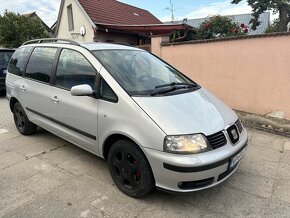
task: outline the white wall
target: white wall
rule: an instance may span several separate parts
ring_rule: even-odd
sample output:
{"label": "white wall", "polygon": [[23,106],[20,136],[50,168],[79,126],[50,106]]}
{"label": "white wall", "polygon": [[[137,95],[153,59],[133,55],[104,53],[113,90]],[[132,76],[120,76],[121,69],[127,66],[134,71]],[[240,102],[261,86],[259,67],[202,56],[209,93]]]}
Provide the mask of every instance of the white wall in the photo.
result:
{"label": "white wall", "polygon": [[[86,16],[81,9],[76,1],[78,0],[65,0],[61,18],[60,21],[60,25],[56,37],[59,38],[73,39],[73,40],[81,42],[93,42],[94,37],[94,33],[93,28],[91,24]],[[74,30],[70,31],[69,30],[68,21],[67,10],[67,6],[69,5],[72,4],[73,15],[74,25]],[[86,30],[86,34],[84,37],[79,34],[80,28],[81,26],[85,26]]]}

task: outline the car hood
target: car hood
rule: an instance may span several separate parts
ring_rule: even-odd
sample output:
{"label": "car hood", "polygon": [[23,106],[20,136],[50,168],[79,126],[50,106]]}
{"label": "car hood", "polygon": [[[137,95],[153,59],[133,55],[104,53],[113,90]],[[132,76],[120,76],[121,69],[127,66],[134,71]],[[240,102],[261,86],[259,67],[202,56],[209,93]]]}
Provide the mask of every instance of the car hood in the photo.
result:
{"label": "car hood", "polygon": [[191,134],[194,133],[202,133],[206,135],[210,135],[223,130],[226,126],[235,122],[238,118],[234,111],[227,106],[221,101],[205,89],[202,88],[196,91],[177,95],[152,97],[133,97],[133,99],[167,135]]}

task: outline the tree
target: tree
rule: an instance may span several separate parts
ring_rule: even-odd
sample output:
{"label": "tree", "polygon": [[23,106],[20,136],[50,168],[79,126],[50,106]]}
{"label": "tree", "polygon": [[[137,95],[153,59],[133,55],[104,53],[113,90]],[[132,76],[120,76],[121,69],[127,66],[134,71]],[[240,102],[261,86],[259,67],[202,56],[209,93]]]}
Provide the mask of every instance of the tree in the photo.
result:
{"label": "tree", "polygon": [[6,11],[2,17],[0,14],[0,44],[4,46],[5,47],[12,47],[16,48],[20,46],[23,42],[33,39],[40,38],[44,38],[49,37],[48,33],[45,30],[42,24],[39,20],[36,19],[32,19],[22,15],[11,12]]}
{"label": "tree", "polygon": [[275,19],[271,25],[270,23],[270,26],[266,29],[265,33],[271,33],[278,32],[279,20],[280,19]]}
{"label": "tree", "polygon": [[[247,0],[248,4],[252,7],[253,11],[253,17],[250,22],[251,25],[252,23],[252,29],[255,30],[260,24],[259,20],[258,20],[261,14],[266,11],[273,10],[275,14],[276,13],[279,13],[279,22],[277,28],[277,32],[282,32],[287,30],[287,25],[290,21],[290,0]],[[233,5],[234,4],[238,4],[243,0],[232,0]]]}
{"label": "tree", "polygon": [[200,24],[200,25],[197,29],[197,38],[200,39],[206,39],[217,38],[233,36],[246,35],[248,32],[248,28],[245,24],[241,24],[241,25],[235,22],[229,17],[225,16],[216,15],[214,16],[208,17],[205,21]]}

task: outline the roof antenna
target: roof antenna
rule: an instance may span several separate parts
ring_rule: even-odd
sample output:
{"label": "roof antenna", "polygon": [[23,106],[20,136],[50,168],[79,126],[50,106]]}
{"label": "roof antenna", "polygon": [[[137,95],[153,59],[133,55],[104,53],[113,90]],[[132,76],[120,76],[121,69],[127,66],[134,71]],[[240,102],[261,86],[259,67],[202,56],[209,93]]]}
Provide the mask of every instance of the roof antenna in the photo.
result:
{"label": "roof antenna", "polygon": [[175,14],[176,8],[174,8],[174,6],[172,2],[172,0],[169,0],[170,6],[171,7],[167,7],[164,9],[172,11],[171,12],[171,22],[173,23],[175,19]]}

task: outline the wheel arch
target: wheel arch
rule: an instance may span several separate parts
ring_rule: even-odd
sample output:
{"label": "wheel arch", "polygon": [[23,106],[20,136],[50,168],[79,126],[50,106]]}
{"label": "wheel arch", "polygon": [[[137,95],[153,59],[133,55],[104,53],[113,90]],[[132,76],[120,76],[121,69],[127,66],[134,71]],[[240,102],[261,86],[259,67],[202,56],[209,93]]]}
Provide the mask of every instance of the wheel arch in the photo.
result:
{"label": "wheel arch", "polygon": [[102,151],[103,156],[105,160],[107,160],[108,154],[111,147],[116,141],[123,140],[127,140],[133,142],[138,145],[138,143],[137,143],[131,138],[123,134],[119,133],[115,133],[110,135],[105,139],[105,140],[102,147],[103,148]]}
{"label": "wheel arch", "polygon": [[20,101],[16,98],[15,97],[11,97],[10,101],[9,102],[11,112],[13,112],[13,108],[16,103]]}
{"label": "wheel arch", "polygon": [[104,140],[104,142],[102,146],[102,153],[105,160],[107,160],[108,154],[111,147],[116,141],[123,140],[127,140],[132,142],[136,144],[145,156],[148,161],[148,159],[146,155],[141,147],[141,145],[129,136],[121,133],[114,133],[110,135]]}

